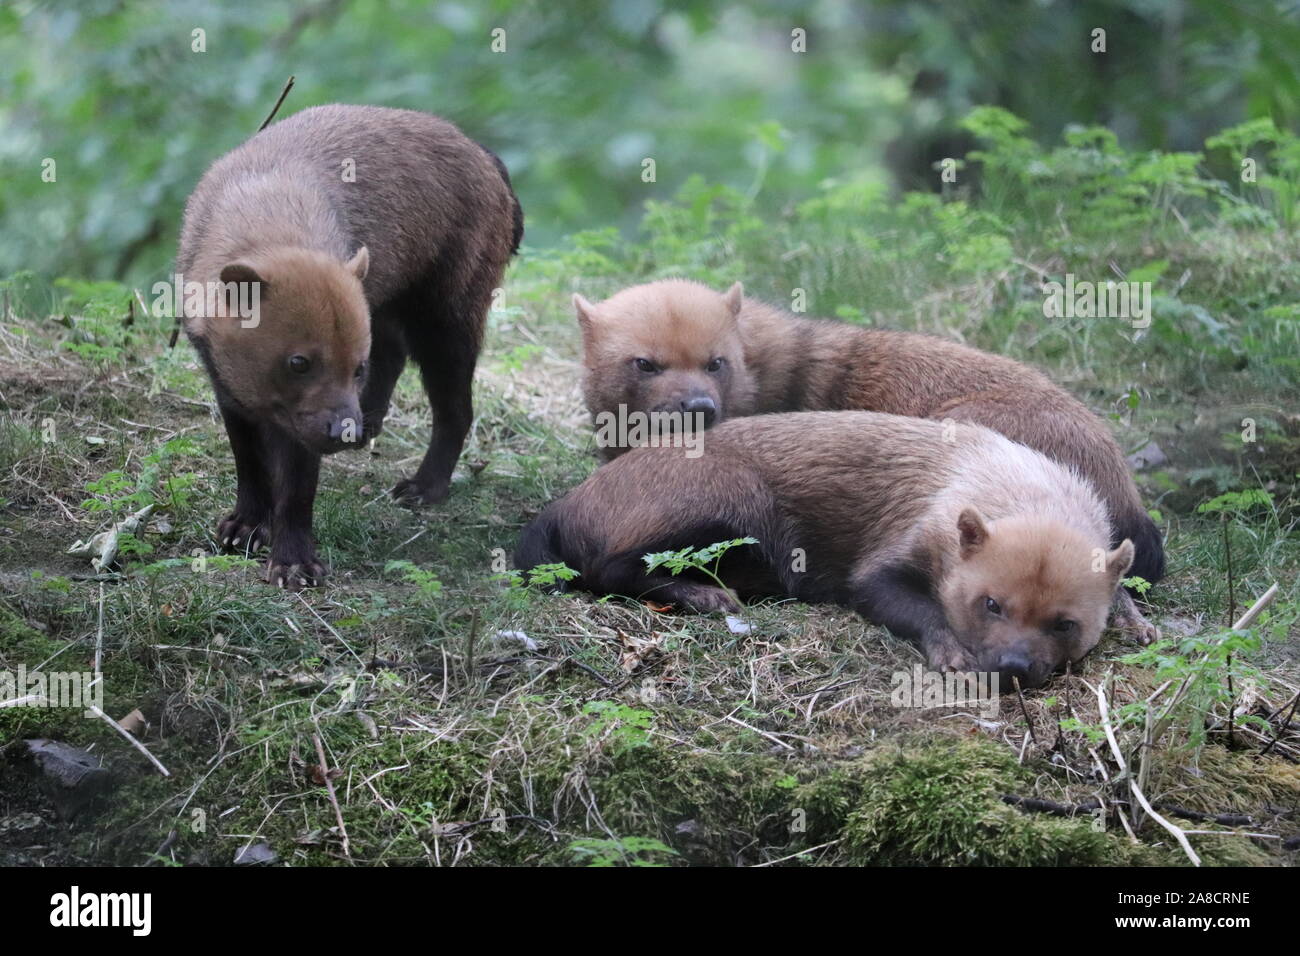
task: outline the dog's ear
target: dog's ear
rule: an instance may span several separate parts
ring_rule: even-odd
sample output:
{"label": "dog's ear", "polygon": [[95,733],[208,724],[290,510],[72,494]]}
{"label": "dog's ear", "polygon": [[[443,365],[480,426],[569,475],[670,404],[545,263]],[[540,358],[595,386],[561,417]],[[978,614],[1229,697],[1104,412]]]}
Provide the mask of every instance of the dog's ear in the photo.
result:
{"label": "dog's ear", "polygon": [[572,301],[583,335],[589,335],[599,321],[600,317],[596,306],[580,294],[574,293]]}
{"label": "dog's ear", "polygon": [[363,245],[358,250],[345,266],[358,280],[363,280],[368,272],[369,264],[369,255],[367,247]]}
{"label": "dog's ear", "polygon": [[1106,571],[1111,578],[1118,582],[1129,569],[1134,559],[1135,549],[1131,540],[1126,538],[1113,550],[1106,555]]}
{"label": "dog's ear", "polygon": [[743,285],[737,280],[723,296],[723,299],[733,316],[738,315],[743,304]]}
{"label": "dog's ear", "polygon": [[261,295],[265,296],[268,290],[266,281],[251,263],[244,261],[235,261],[222,268],[220,275],[221,282],[228,284],[246,283],[259,285]]}
{"label": "dog's ear", "polygon": [[966,507],[958,517],[957,526],[959,534],[960,557],[964,560],[979,552],[986,542],[989,535],[989,531],[982,517],[974,507]]}

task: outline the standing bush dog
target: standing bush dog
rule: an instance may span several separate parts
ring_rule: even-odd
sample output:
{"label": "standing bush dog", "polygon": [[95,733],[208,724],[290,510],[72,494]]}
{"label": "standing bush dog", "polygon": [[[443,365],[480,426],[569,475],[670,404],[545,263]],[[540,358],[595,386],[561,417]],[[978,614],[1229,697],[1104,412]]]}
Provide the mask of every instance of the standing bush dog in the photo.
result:
{"label": "standing bush dog", "polygon": [[217,527],[222,547],[251,551],[270,542],[267,581],[293,588],[318,584],[326,576],[310,529],[321,456],[379,435],[392,392],[409,355],[419,367],[434,416],[430,445],[416,473],[393,488],[396,498],[427,504],[443,499],[472,420],[471,382],[492,294],[522,236],[522,212],[501,161],[445,121],[423,113],[373,107],[332,105],[307,109],[270,127],[219,159],[204,175],[187,203],[176,267],[184,283],[225,284],[223,294],[185,299],[184,325],[211,378],[235,459],[238,482],[236,508]]}
{"label": "standing bush dog", "polygon": [[[627,288],[598,305],[574,296],[584,344],[584,396],[592,417],[617,415],[620,407],[641,413],[694,412],[705,426],[731,418],[776,411],[860,410],[981,424],[1071,467],[1095,486],[1110,513],[1115,545],[1129,537],[1136,550],[1132,573],[1154,583],[1164,575],[1165,560],[1160,533],[1144,508],[1127,463],[1104,422],[1042,374],[1018,362],[924,334],[864,328],[840,322],[800,318],[745,296],[738,282],[724,295],[689,280],[665,280]],[[626,447],[602,447],[605,458],[616,457]]]}
{"label": "standing bush dog", "polygon": [[[562,561],[579,572],[575,585],[596,592],[648,597],[696,611],[735,610],[737,596],[781,595],[848,606],[899,636],[919,643],[933,669],[999,672],[1004,686],[1036,686],[1054,671],[1083,657],[1097,644],[1113,603],[1117,625],[1132,629],[1145,644],[1158,635],[1119,584],[1133,561],[1133,544],[1127,538],[1111,549],[1112,529],[1104,506],[1089,484],[1048,457],[982,427],[863,412],[815,412],[737,418],[706,433],[703,456],[692,458],[673,446],[638,448],[602,467],[564,498],[548,506],[523,532],[514,559],[520,569]],[[718,574],[735,594],[699,578],[648,570],[643,555],[748,536],[759,543],[724,554]]]}

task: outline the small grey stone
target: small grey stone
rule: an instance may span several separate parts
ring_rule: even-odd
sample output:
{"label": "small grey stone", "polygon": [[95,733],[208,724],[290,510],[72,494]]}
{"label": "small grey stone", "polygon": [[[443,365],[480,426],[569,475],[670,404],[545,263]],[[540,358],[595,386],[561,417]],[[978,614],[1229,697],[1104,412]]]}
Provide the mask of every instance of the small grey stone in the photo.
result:
{"label": "small grey stone", "polygon": [[268,865],[278,861],[278,856],[264,841],[241,848],[236,854],[234,860],[235,865]]}
{"label": "small grey stone", "polygon": [[1145,446],[1127,457],[1128,464],[1136,471],[1159,467],[1168,461],[1167,456],[1156,442],[1150,440]]}

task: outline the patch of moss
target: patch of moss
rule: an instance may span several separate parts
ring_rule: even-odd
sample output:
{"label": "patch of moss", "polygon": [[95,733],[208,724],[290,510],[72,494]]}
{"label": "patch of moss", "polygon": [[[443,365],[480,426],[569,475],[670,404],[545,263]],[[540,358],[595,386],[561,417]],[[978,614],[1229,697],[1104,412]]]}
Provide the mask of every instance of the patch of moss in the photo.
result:
{"label": "patch of moss", "polygon": [[789,792],[778,787],[786,772],[777,758],[764,755],[715,753],[653,744],[630,749],[612,759],[610,767],[589,781],[605,822],[619,835],[653,836],[662,840],[691,862],[728,866],[742,861],[741,847],[753,847],[755,834],[761,834],[780,844],[787,842]]}
{"label": "patch of moss", "polygon": [[1093,829],[1088,819],[1068,819],[1022,813],[999,798],[1017,784],[1029,786],[1028,775],[1007,749],[979,737],[959,740],[935,740],[911,747],[878,751],[864,759],[858,803],[849,814],[843,830],[844,844],[851,862],[870,865],[927,865],[931,866],[994,865],[1037,866],[1094,865],[1136,862],[1126,843]]}

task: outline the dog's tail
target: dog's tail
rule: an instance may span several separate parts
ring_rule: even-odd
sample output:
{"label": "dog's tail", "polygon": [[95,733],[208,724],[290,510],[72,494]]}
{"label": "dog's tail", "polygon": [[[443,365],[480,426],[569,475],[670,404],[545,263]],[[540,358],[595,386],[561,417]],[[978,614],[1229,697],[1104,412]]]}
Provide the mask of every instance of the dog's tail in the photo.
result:
{"label": "dog's tail", "polygon": [[517,195],[514,190],[508,170],[501,159],[494,152],[479,144],[492,160],[503,180],[510,194],[512,206],[512,255],[517,253],[524,234],[524,214]]}

